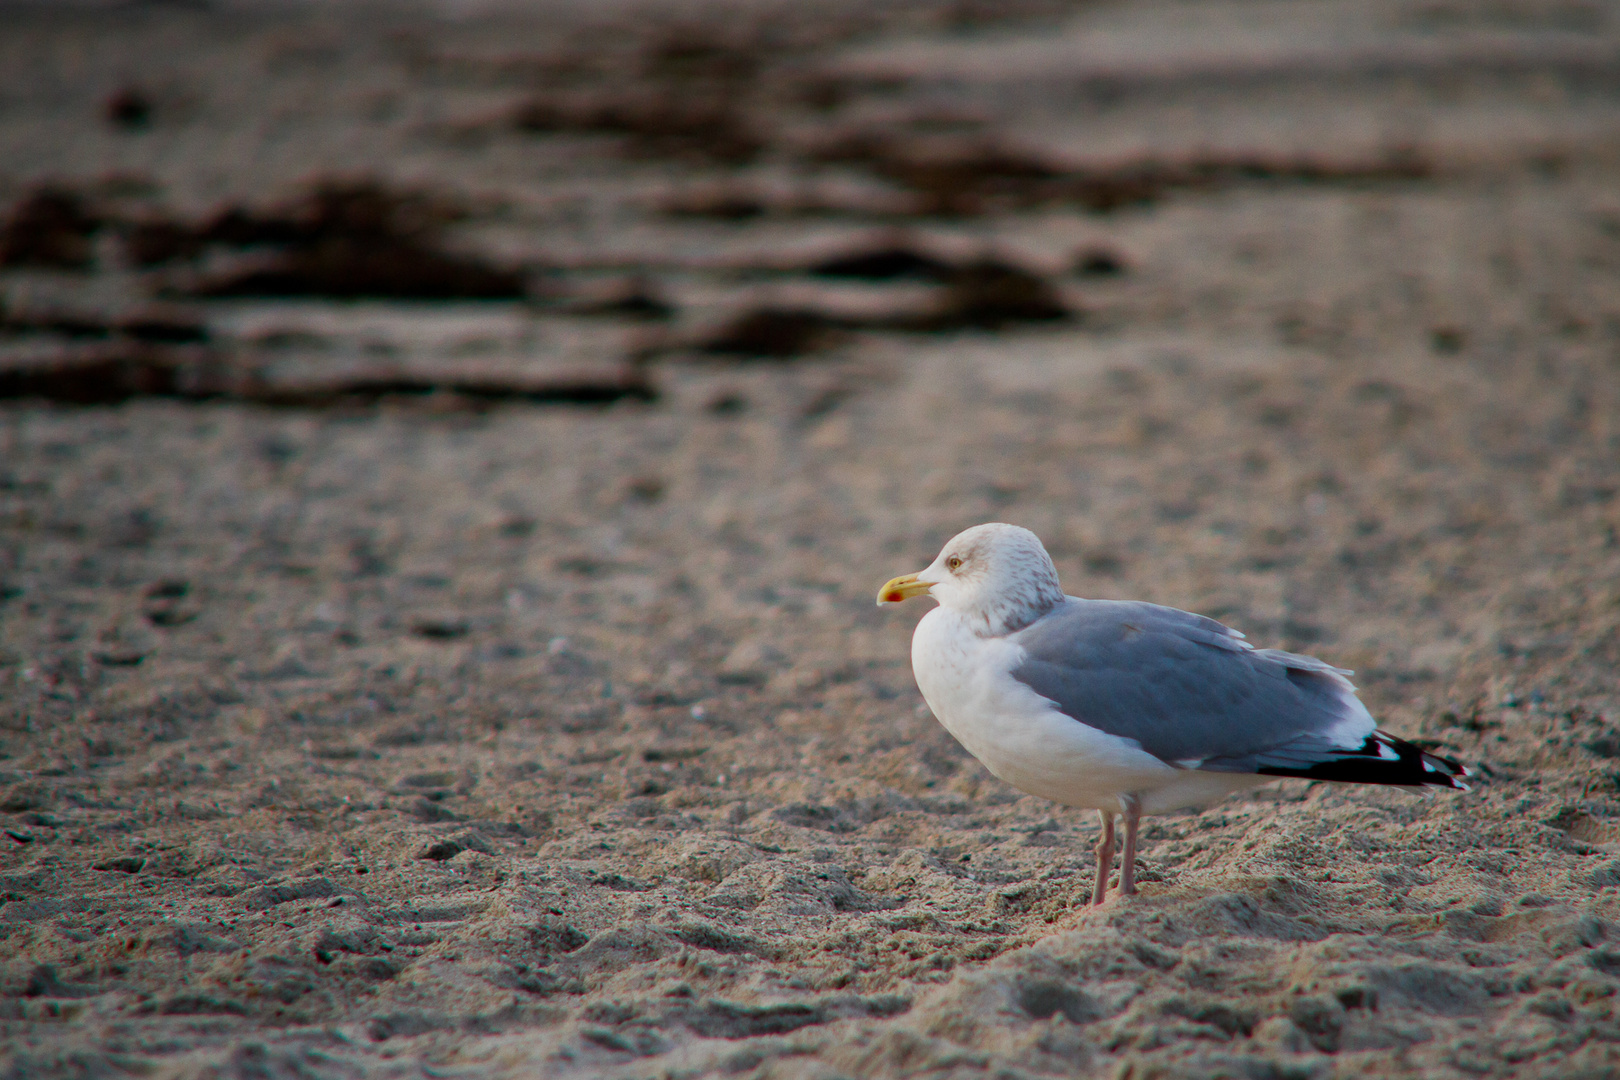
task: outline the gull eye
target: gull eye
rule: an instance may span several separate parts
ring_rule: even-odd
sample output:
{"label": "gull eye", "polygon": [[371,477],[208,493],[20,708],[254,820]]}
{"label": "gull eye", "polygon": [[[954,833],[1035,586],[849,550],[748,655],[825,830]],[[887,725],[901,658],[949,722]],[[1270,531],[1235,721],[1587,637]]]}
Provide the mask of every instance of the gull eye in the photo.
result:
{"label": "gull eye", "polygon": [[953,572],[962,565],[963,559],[957,556],[951,556],[947,561],[947,568]]}

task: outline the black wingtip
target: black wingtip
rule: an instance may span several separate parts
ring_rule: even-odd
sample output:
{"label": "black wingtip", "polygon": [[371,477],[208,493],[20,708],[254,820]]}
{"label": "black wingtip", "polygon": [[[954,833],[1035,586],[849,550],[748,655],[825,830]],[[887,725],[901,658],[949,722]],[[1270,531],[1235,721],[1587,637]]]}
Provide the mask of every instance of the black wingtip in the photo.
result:
{"label": "black wingtip", "polygon": [[1263,775],[1284,776],[1347,783],[1373,784],[1466,791],[1471,789],[1465,778],[1474,775],[1474,771],[1454,759],[1433,753],[1380,731],[1375,731],[1359,747],[1340,750],[1307,765],[1263,765],[1255,771]]}

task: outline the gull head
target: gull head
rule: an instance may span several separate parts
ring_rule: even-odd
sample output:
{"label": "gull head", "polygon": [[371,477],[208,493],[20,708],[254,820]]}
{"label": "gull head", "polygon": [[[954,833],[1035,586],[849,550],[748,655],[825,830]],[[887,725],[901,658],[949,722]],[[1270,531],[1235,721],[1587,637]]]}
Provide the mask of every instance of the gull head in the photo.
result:
{"label": "gull head", "polygon": [[986,636],[999,636],[1025,627],[1065,600],[1055,566],[1038,537],[1027,529],[1003,523],[986,523],[969,528],[948,541],[934,561],[921,572],[893,578],[878,591],[878,604],[899,602],[920,595],[930,595],[944,607],[961,613]]}

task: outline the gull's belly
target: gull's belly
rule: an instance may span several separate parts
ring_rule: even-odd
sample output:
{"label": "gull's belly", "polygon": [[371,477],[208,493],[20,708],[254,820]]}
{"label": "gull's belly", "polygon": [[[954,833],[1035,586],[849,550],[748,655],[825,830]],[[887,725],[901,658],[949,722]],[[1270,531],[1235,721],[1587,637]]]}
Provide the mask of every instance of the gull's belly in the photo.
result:
{"label": "gull's belly", "polygon": [[1167,765],[1130,742],[1089,727],[1061,713],[1033,691],[1009,676],[1018,647],[1002,640],[978,638],[944,609],[937,609],[922,620],[913,641],[913,670],[930,709],[952,735],[995,775],[1025,792],[1073,806],[1121,812],[1120,795],[1149,792],[1175,783],[1184,772]]}

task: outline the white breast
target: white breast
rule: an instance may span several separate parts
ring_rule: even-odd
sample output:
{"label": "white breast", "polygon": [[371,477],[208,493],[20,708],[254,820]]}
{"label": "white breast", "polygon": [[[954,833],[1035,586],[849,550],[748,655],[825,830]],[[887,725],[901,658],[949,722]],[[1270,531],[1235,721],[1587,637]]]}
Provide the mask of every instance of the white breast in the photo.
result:
{"label": "white breast", "polygon": [[1190,774],[1161,762],[1134,743],[1089,727],[1057,711],[1053,704],[1009,675],[1023,659],[1023,649],[1002,638],[980,638],[957,613],[941,606],[922,618],[914,635],[912,653],[914,673],[925,700],[946,729],[997,777],[1028,793],[1073,806],[1120,812],[1119,796],[1174,787]]}

